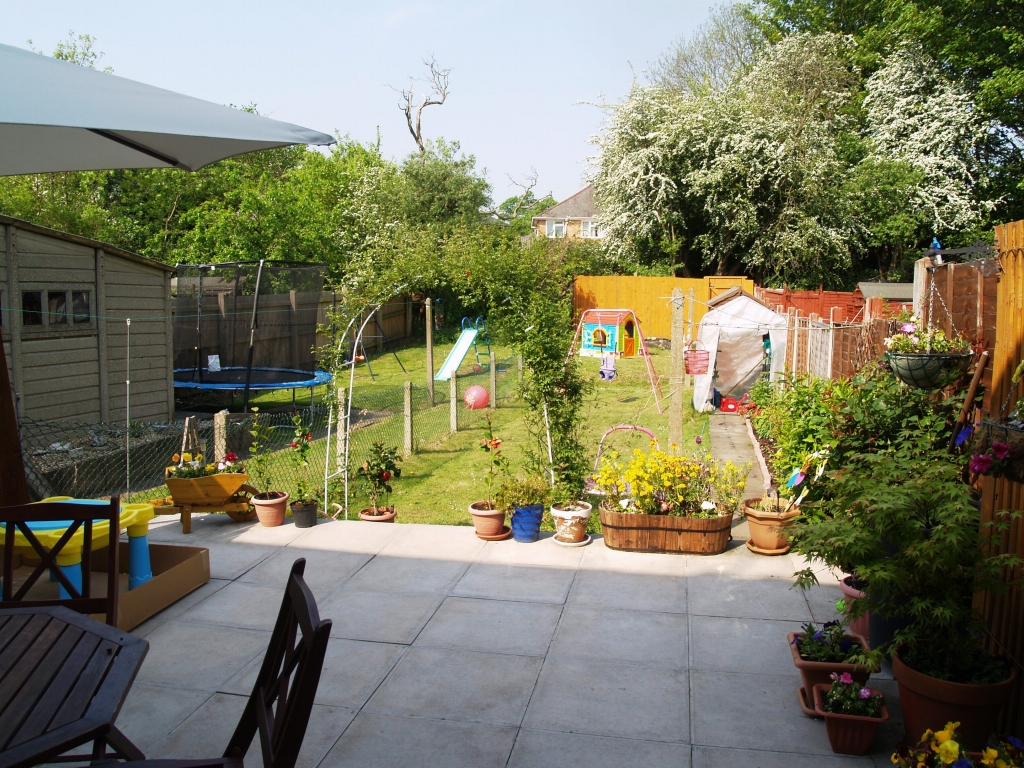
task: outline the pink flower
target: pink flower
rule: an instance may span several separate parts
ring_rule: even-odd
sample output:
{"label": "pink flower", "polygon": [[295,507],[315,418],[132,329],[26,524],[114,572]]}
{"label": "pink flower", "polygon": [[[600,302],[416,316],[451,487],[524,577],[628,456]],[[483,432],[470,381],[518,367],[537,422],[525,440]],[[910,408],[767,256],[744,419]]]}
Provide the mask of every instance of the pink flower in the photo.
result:
{"label": "pink flower", "polygon": [[969,467],[971,472],[977,474],[986,474],[991,468],[995,461],[994,457],[989,454],[974,454],[970,462]]}
{"label": "pink flower", "polygon": [[860,689],[859,694],[859,699],[868,699],[873,695],[873,691],[869,687],[865,686]]}
{"label": "pink flower", "polygon": [[993,442],[991,448],[992,454],[999,460],[1003,460],[1007,458],[1009,454],[1009,448],[1007,444],[999,442]]}
{"label": "pink flower", "polygon": [[839,677],[839,681],[844,684],[853,684],[853,679],[851,673],[847,672],[843,672]]}
{"label": "pink flower", "polygon": [[904,333],[911,334],[916,331],[916,324],[912,322],[902,324],[900,331]]}
{"label": "pink flower", "polygon": [[830,679],[834,681],[839,679],[839,674],[834,672],[829,675]]}

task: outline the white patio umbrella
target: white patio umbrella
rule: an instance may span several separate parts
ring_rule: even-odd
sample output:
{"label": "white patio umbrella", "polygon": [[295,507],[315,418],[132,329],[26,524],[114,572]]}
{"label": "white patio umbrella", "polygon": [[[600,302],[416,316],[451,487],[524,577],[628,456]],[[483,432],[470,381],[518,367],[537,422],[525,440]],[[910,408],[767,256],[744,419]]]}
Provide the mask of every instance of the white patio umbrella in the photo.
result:
{"label": "white patio umbrella", "polygon": [[194,171],[221,159],[253,151],[298,144],[328,145],[335,141],[330,135],[172,92],[7,45],[0,45],[0,176],[48,172],[140,168],[179,168]]}

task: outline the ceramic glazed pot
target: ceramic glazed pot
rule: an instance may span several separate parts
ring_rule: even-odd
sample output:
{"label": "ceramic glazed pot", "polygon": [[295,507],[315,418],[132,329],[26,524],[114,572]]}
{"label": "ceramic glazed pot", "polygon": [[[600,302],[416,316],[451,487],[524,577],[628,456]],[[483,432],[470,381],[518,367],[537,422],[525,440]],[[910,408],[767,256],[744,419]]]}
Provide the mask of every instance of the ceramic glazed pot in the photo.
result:
{"label": "ceramic glazed pot", "polygon": [[556,530],[555,539],[561,542],[568,543],[578,543],[583,541],[586,537],[587,524],[592,510],[592,505],[582,500],[559,505],[552,505],[551,512],[555,522]]}
{"label": "ceramic glazed pot", "polygon": [[889,720],[889,713],[883,701],[879,717],[869,717],[827,712],[824,709],[824,696],[832,686],[818,683],[814,688],[814,706],[816,714],[825,719],[826,731],[833,751],[841,754],[864,755],[870,747],[879,725]]}
{"label": "ceramic glazed pot", "polygon": [[287,509],[289,494],[284,492],[270,491],[253,496],[250,503],[255,507],[258,519],[263,526],[274,527],[282,525]]}
{"label": "ceramic glazed pot", "polygon": [[[865,593],[857,589],[852,586],[853,580],[853,576],[848,576],[841,580],[839,586],[848,604],[847,611],[849,613],[849,602],[854,599],[860,599],[866,597]],[[870,635],[870,613],[865,613],[857,619],[851,621],[849,625],[849,631],[853,634],[868,638]]]}
{"label": "ceramic glazed pot", "polygon": [[[394,507],[377,507],[376,510],[374,508],[365,508],[359,511],[359,518],[363,521],[385,523],[393,523],[397,515],[397,513]],[[374,514],[375,510],[378,514]]]}
{"label": "ceramic glazed pot", "polygon": [[294,525],[298,528],[308,528],[316,525],[318,507],[317,503],[307,505],[303,505],[296,503],[292,503],[291,508]]}
{"label": "ceramic glazed pot", "polygon": [[912,669],[902,662],[897,652],[892,653],[893,675],[897,681],[905,728],[904,741],[915,744],[926,729],[941,728],[948,720],[961,722],[959,730],[961,742],[966,748],[976,750],[984,746],[991,734],[995,731],[1000,711],[1010,696],[1016,676],[1016,669],[1011,668],[1009,677],[1001,683],[982,685],[955,683],[938,679]]}
{"label": "ceramic glazed pot", "polygon": [[490,501],[479,501],[472,503],[469,507],[469,511],[472,517],[476,534],[481,538],[498,536],[505,530],[505,514],[503,510],[492,509]]}
{"label": "ceramic glazed pot", "polygon": [[786,530],[791,524],[792,520],[800,514],[798,510],[774,512],[767,512],[749,504],[744,504],[744,513],[747,520],[754,551],[760,551],[766,554],[783,554],[789,551],[790,547]]}
{"label": "ceramic glazed pot", "polygon": [[[813,702],[813,689],[815,685],[822,684],[827,686],[831,685],[830,674],[835,673],[840,674],[847,672],[851,674],[854,680],[862,685],[866,683],[870,675],[869,670],[865,666],[846,663],[839,663],[808,661],[801,658],[797,645],[794,641],[799,633],[793,632],[787,635],[794,664],[801,674],[803,685],[799,692],[801,707],[806,714],[817,717]],[[863,637],[851,634],[846,636],[866,650],[870,648],[867,641]]]}
{"label": "ceramic glazed pot", "polygon": [[513,538],[518,542],[526,543],[537,542],[544,509],[543,504],[535,504],[522,507],[515,507],[512,516],[511,526]]}

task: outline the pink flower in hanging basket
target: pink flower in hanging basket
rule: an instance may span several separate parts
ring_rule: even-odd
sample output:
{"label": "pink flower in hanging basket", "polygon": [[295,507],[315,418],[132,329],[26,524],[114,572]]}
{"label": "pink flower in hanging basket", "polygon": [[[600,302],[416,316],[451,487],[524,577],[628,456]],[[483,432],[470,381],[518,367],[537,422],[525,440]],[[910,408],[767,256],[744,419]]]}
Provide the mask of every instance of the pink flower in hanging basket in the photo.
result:
{"label": "pink flower in hanging basket", "polygon": [[974,454],[969,465],[970,471],[976,474],[986,474],[991,468],[996,459],[990,454]]}
{"label": "pink flower in hanging basket", "polygon": [[991,446],[991,452],[999,461],[1005,460],[1009,455],[1009,448],[1007,444],[999,442],[993,442]]}

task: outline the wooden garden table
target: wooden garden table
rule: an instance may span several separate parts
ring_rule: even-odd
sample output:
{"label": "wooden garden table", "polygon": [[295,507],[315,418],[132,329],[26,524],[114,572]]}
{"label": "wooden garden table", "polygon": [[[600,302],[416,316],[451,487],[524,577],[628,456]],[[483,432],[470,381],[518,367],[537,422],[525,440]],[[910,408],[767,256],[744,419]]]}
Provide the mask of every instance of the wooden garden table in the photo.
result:
{"label": "wooden garden table", "polygon": [[108,744],[127,759],[144,759],[144,755],[113,725],[148,650],[148,642],[59,606],[0,610],[0,768],[24,768],[46,762],[82,745],[94,743],[94,752]]}

